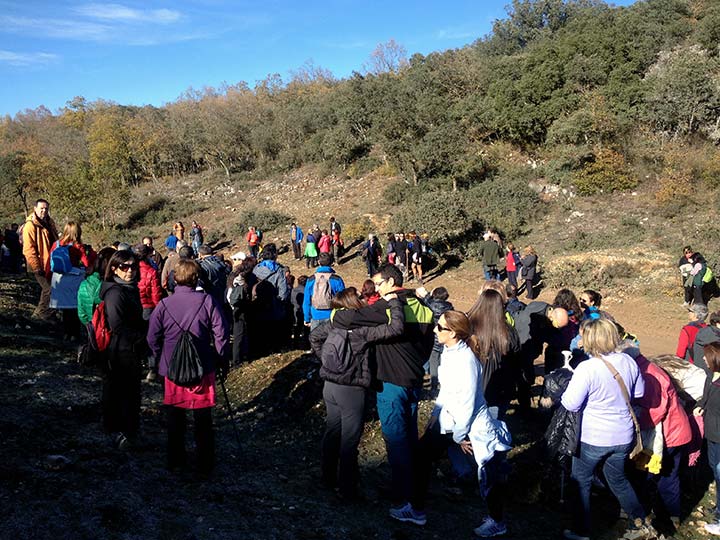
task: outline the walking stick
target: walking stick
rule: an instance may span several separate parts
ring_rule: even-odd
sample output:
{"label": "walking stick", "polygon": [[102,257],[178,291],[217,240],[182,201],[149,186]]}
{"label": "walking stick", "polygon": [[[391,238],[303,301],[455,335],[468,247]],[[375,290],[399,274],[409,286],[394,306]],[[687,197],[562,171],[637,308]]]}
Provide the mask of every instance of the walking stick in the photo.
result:
{"label": "walking stick", "polygon": [[231,406],[225,385],[223,377],[219,377],[220,384],[225,400],[226,406],[228,413],[228,418],[233,428],[234,433],[238,449],[240,451],[242,450],[242,446],[240,436],[236,425],[234,419],[234,413]]}

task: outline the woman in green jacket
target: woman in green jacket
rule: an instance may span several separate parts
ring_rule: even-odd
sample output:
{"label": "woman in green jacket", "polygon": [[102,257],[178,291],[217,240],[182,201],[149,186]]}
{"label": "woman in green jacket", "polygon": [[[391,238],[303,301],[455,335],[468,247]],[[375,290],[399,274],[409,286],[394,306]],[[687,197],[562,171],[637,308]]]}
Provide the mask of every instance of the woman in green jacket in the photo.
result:
{"label": "woman in green jacket", "polygon": [[108,261],[115,251],[113,247],[107,247],[100,250],[90,273],[80,285],[78,292],[78,316],[83,326],[87,325],[92,319],[95,308],[101,301],[99,294],[103,276],[105,272]]}

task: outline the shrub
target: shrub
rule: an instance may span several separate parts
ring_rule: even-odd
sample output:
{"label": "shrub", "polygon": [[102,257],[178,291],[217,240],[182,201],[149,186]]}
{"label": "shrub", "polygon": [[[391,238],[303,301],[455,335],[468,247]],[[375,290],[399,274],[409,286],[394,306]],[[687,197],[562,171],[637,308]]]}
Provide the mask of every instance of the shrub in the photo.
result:
{"label": "shrub", "polygon": [[245,234],[250,226],[254,226],[265,232],[270,231],[285,226],[289,226],[293,219],[292,217],[277,211],[265,209],[252,209],[246,211],[242,214],[239,222],[240,234]]}
{"label": "shrub", "polygon": [[617,152],[609,149],[601,149],[595,153],[595,159],[584,166],[574,177],[574,183],[580,195],[590,195],[600,193],[609,193],[631,189],[637,187],[637,180],[630,175],[624,157]]}
{"label": "shrub", "polygon": [[662,207],[671,207],[675,209],[683,207],[688,203],[691,192],[692,176],[690,171],[685,169],[681,170],[676,170],[667,168],[659,180],[659,186],[654,195],[656,203]]}
{"label": "shrub", "polygon": [[357,240],[366,238],[369,233],[373,232],[373,226],[369,219],[365,216],[359,221],[351,222],[343,224],[342,233],[345,243],[351,243]]}

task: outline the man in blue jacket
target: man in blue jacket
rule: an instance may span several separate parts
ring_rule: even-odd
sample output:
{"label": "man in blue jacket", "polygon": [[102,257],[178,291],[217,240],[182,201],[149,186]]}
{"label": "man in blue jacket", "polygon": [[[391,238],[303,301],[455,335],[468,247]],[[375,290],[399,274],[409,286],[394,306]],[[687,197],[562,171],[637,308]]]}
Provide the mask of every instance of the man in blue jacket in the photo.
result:
{"label": "man in blue jacket", "polygon": [[313,275],[307,280],[304,293],[303,310],[305,325],[310,327],[311,331],[321,324],[329,320],[332,309],[331,300],[335,295],[345,289],[345,285],[343,279],[335,273],[331,266],[332,258],[331,254],[323,252],[319,254],[318,259],[319,266]]}
{"label": "man in blue jacket", "polygon": [[290,241],[295,259],[299,260],[302,259],[301,244],[304,234],[301,228],[294,223],[292,223],[290,229]]}

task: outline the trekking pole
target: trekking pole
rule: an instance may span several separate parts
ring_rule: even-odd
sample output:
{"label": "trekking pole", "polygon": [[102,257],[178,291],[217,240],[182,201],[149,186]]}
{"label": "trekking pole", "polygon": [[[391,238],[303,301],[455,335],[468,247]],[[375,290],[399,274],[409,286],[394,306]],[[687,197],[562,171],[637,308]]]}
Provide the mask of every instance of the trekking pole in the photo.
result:
{"label": "trekking pole", "polygon": [[238,449],[240,452],[242,449],[242,445],[239,433],[236,425],[234,419],[234,413],[230,403],[227,391],[222,377],[219,377],[220,384],[225,400],[228,413],[228,418],[233,428],[234,433]]}

